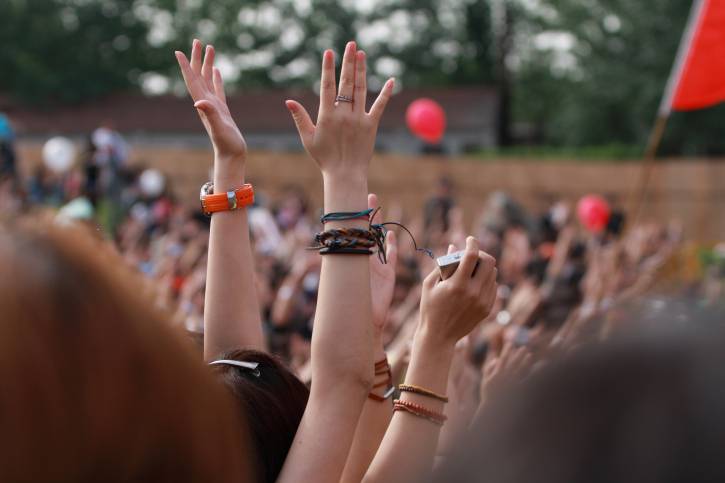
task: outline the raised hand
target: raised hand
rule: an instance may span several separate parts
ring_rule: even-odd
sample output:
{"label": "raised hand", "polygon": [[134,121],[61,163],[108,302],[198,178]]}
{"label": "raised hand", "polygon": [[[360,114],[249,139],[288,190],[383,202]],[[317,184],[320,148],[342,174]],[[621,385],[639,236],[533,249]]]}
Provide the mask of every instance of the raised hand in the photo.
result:
{"label": "raised hand", "polygon": [[[373,321],[374,327],[378,334],[381,335],[388,317],[388,312],[393,298],[396,276],[397,255],[398,253],[396,235],[393,231],[389,231],[386,237],[386,255],[387,263],[383,265],[378,256],[371,260],[370,267],[371,292]],[[368,199],[368,207],[374,209],[378,207],[378,202],[376,194],[369,194]]]}
{"label": "raised hand", "polygon": [[366,78],[366,57],[364,51],[357,51],[355,42],[348,42],[343,58],[339,87],[335,86],[335,75],[334,56],[332,50],[326,50],[323,56],[319,111],[316,126],[304,107],[296,101],[288,100],[286,104],[291,113],[305,148],[312,158],[318,163],[323,175],[336,175],[341,173],[366,175],[373,152],[378,125],[388,101],[391,96],[394,83],[393,78],[387,81],[370,111],[366,112],[367,83]]}
{"label": "raised hand", "polygon": [[195,39],[192,46],[191,61],[180,51],[175,52],[187,89],[194,101],[194,105],[212,142],[217,159],[221,161],[234,161],[243,163],[247,150],[244,139],[232,117],[226,101],[222,77],[218,68],[214,67],[215,50],[211,44],[207,46],[202,60],[202,45],[200,41]]}
{"label": "raised hand", "polygon": [[[477,324],[488,316],[493,307],[497,293],[495,259],[478,248],[478,243],[474,237],[467,237],[465,252],[455,273],[448,279],[441,281],[438,269],[434,269],[424,282],[421,303],[421,329],[428,338],[452,345],[473,330]],[[449,253],[455,252],[455,246],[449,246]]]}
{"label": "raised hand", "polygon": [[506,343],[499,357],[493,356],[489,357],[486,362],[483,369],[483,378],[480,387],[479,399],[481,408],[490,398],[490,396],[498,391],[509,382],[525,377],[531,369],[533,358],[529,350],[525,347],[516,348],[512,343]]}
{"label": "raised hand", "polygon": [[[204,349],[205,359],[212,360],[226,351],[242,347],[263,350],[265,346],[253,269],[253,264],[247,215],[244,209],[213,214],[210,230],[204,312]],[[185,83],[214,148],[214,191],[218,193],[236,189],[244,183],[245,172],[246,144],[232,117],[227,104],[220,72],[214,66],[215,51],[212,45],[207,46],[202,60],[202,46],[200,40],[193,40],[190,62],[182,52],[175,52]]]}

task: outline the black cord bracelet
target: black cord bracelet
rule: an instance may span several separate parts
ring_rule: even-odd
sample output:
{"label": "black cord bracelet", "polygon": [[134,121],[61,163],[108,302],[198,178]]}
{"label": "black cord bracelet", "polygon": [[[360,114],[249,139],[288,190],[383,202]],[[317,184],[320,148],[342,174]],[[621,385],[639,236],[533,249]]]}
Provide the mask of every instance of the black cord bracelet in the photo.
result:
{"label": "black cord bracelet", "polygon": [[348,254],[357,255],[372,255],[373,251],[369,249],[357,248],[333,248],[327,247],[319,250],[319,254],[322,255]]}

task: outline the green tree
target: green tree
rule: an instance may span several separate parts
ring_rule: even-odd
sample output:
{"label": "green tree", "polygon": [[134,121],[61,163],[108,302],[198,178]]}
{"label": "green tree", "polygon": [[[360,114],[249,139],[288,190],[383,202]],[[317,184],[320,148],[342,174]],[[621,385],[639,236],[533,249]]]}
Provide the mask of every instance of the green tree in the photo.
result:
{"label": "green tree", "polygon": [[[557,145],[572,146],[599,145],[616,143],[645,145],[691,8],[691,2],[679,0],[592,0],[585,2],[578,0],[541,0],[535,9],[530,9],[518,32],[518,53],[520,64],[516,74],[515,112],[518,120],[531,122],[540,127],[544,142]],[[720,107],[705,111],[689,113],[675,113],[666,134],[662,152],[670,154],[711,154],[725,151],[719,126],[725,109]],[[553,47],[546,41],[558,40]]]}
{"label": "green tree", "polygon": [[213,42],[226,59],[227,72],[239,86],[308,86],[318,78],[320,55],[326,47],[341,52],[346,41],[355,39],[368,54],[372,87],[381,86],[387,76],[396,76],[407,86],[487,83],[492,77],[490,14],[487,0],[377,0],[362,6],[352,1],[324,0],[293,1],[289,0],[267,0],[247,1],[241,6],[236,0],[197,1],[156,0],[155,8],[172,13],[174,37],[173,44],[178,48],[186,48],[190,38],[198,35],[204,42]]}
{"label": "green tree", "polygon": [[40,0],[3,0],[0,4],[0,41],[4,47],[0,51],[0,90],[28,102],[74,102],[129,88],[137,83],[139,75],[144,71],[157,69],[173,61],[164,57],[148,43],[149,24],[136,16],[133,9],[135,2],[131,0],[100,1]]}

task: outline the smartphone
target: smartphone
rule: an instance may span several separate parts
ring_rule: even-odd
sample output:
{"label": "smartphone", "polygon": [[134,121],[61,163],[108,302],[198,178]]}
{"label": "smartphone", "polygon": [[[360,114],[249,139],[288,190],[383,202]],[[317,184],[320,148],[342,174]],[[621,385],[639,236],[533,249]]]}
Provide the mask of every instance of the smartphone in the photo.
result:
{"label": "smartphone", "polygon": [[[440,272],[441,280],[445,280],[451,277],[458,267],[465,251],[459,251],[437,258],[436,261]],[[475,274],[479,264],[478,260],[471,276],[475,275]]]}

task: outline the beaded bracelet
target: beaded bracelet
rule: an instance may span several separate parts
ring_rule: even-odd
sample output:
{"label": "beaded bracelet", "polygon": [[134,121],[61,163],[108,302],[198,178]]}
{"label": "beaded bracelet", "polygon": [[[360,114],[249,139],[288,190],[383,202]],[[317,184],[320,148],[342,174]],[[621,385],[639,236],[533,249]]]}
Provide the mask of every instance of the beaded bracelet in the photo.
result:
{"label": "beaded bracelet", "polygon": [[407,401],[396,399],[394,403],[393,411],[397,411],[402,410],[418,417],[426,419],[440,426],[444,424],[447,418],[444,414],[428,409],[423,406]]}
{"label": "beaded bracelet", "polygon": [[449,401],[449,397],[434,392],[419,386],[410,384],[401,384],[398,389],[402,392],[408,392],[417,394],[435,399],[445,403]]}

